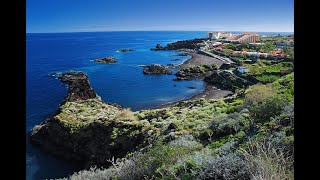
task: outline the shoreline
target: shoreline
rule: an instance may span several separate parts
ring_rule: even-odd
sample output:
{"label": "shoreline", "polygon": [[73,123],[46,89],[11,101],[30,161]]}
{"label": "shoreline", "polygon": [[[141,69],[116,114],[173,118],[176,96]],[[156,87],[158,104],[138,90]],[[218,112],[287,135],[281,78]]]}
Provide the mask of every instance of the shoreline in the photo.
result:
{"label": "shoreline", "polygon": [[[199,98],[212,99],[218,99],[226,97],[235,94],[231,91],[218,89],[216,86],[209,84],[205,83],[205,87],[204,91],[194,95],[193,96],[189,98],[163,104],[156,108],[150,108],[152,109],[163,108],[172,106],[182,101],[192,100],[201,99]],[[181,51],[188,52],[191,56],[191,58],[187,60],[176,66],[175,65],[175,69],[179,69],[186,68],[194,66],[205,65],[217,64],[219,68],[224,62],[218,59],[211,57],[205,55],[199,54],[194,50],[186,49],[180,49],[176,51]]]}
{"label": "shoreline", "polygon": [[153,108],[151,108],[149,109],[154,109],[170,107],[175,105],[179,103],[179,102],[191,100],[196,100],[201,98],[208,99],[219,99],[234,95],[235,94],[231,91],[227,90],[223,90],[219,89],[213,85],[207,84],[205,84],[205,88],[203,92],[196,94],[189,98],[176,101],[163,104],[161,106]]}
{"label": "shoreline", "polygon": [[[195,52],[188,52],[191,56],[191,58],[176,66],[176,68],[180,68],[178,69],[191,67],[193,66],[206,65],[208,65],[217,64],[219,68],[225,62],[215,58],[200,54],[199,54]],[[184,49],[183,51],[185,51]]]}

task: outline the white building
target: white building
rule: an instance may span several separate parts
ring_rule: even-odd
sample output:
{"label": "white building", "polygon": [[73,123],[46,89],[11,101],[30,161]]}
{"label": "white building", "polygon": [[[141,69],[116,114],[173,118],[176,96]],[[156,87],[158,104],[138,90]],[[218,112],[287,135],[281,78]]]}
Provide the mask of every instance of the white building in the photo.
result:
{"label": "white building", "polygon": [[225,38],[227,38],[231,36],[232,34],[228,32],[208,32],[208,37],[212,39]]}

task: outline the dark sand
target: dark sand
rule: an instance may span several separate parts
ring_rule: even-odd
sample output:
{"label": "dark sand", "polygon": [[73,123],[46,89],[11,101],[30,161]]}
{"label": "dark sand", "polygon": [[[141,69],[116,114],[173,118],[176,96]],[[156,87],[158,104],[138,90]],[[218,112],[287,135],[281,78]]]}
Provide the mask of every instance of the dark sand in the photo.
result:
{"label": "dark sand", "polygon": [[[201,65],[207,65],[216,64],[220,67],[224,62],[215,58],[192,52],[189,52],[189,54],[193,57],[191,58],[180,65],[178,66],[175,67],[177,68],[183,68]],[[209,99],[219,99],[233,94],[233,92],[228,90],[221,90],[216,87],[212,85],[206,84],[205,90],[202,93],[195,95],[192,97],[186,100],[194,100],[202,98]],[[176,104],[181,101],[176,101],[178,102],[169,103],[161,106],[161,108],[168,107]],[[181,100],[184,101],[186,101],[185,100]]]}
{"label": "dark sand", "polygon": [[213,99],[217,99],[225,97],[233,94],[233,92],[228,90],[223,90],[219,89],[216,87],[212,85],[208,85],[208,83],[205,88],[205,91],[203,93],[196,95],[189,99],[191,100],[200,99],[198,98]]}
{"label": "dark sand", "polygon": [[220,67],[224,62],[218,59],[204,55],[195,53],[188,53],[193,57],[191,58],[180,65],[177,66],[177,68],[185,68],[194,66],[205,65],[209,65],[216,64]]}

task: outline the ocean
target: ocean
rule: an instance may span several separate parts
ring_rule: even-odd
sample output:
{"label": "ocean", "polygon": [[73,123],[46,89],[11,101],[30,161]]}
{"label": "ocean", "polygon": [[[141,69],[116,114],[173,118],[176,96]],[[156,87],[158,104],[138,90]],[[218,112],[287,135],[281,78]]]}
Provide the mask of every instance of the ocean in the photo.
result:
{"label": "ocean", "polygon": [[[201,80],[185,81],[173,81],[174,75],[164,75],[156,76],[143,74],[141,65],[146,65],[156,63],[164,65],[171,64],[178,65],[191,57],[185,56],[176,56],[181,52],[171,51],[152,51],[149,49],[155,47],[158,43],[164,46],[169,43],[181,40],[205,37],[206,31],[125,31],[119,32],[94,32],[72,33],[26,33],[26,108],[26,173],[27,179],[33,180],[40,179],[65,177],[81,169],[78,165],[47,154],[37,147],[35,147],[29,143],[28,138],[31,128],[40,123],[55,112],[58,108],[63,99],[67,94],[67,86],[52,76],[49,76],[50,73],[63,72],[71,70],[82,71],[88,75],[90,83],[98,95],[105,101],[120,104],[135,111],[143,109],[155,108],[167,103],[189,98],[203,91],[204,89],[204,84]],[[117,58],[118,62],[111,64],[104,64],[92,62],[89,60],[110,56]],[[125,48],[134,49],[134,52],[118,53],[116,50]]]}

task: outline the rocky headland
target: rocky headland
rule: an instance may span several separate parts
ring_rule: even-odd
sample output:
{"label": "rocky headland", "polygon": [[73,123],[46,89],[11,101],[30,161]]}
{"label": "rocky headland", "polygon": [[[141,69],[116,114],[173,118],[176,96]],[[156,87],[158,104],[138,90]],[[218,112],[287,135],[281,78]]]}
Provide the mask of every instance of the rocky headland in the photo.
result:
{"label": "rocky headland", "polygon": [[115,58],[111,56],[108,57],[100,58],[92,60],[93,62],[104,63],[113,63],[117,62],[116,58]]}
{"label": "rocky headland", "polygon": [[73,72],[60,74],[58,77],[62,82],[68,84],[69,91],[63,102],[55,114],[36,126],[32,129],[30,139],[31,143],[39,146],[50,153],[67,159],[81,162],[85,167],[89,167],[93,165],[102,166],[106,166],[109,164],[107,160],[111,159],[112,157],[119,158],[124,156],[129,152],[141,147],[144,143],[145,137],[142,131],[142,126],[136,120],[136,118],[132,112],[117,105],[106,103],[100,100],[89,83],[88,78],[83,72]]}

